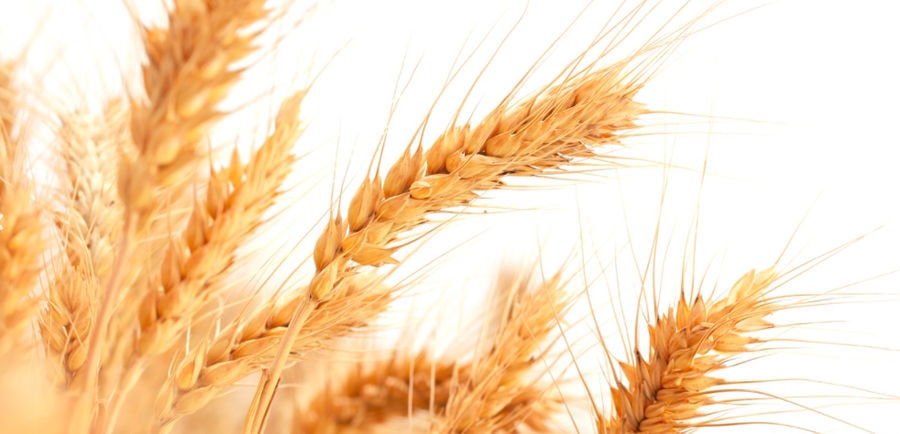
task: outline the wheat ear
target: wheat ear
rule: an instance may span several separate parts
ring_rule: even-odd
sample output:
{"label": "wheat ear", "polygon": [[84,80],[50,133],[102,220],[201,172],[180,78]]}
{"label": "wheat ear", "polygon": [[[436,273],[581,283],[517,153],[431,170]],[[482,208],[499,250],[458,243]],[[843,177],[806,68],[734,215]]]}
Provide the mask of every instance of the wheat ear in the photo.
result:
{"label": "wheat ear", "polygon": [[[124,298],[120,288],[139,280],[148,263],[153,264],[156,249],[149,244],[140,258],[133,258],[135,240],[163,240],[168,238],[168,228],[157,236],[145,233],[151,223],[166,221],[167,212],[159,213],[161,204],[177,202],[182,191],[195,180],[191,174],[204,155],[199,144],[210,128],[223,114],[217,107],[243,72],[234,65],[254,51],[253,42],[262,29],[250,27],[266,19],[268,12],[262,0],[211,2],[175,1],[168,14],[168,29],[143,28],[143,38],[149,64],[143,68],[143,81],[146,98],[135,98],[131,105],[131,142],[121,146],[117,180],[118,193],[124,208],[123,224],[111,274],[103,284],[95,324],[89,337],[83,385],[87,398],[81,400],[76,425],[87,431],[92,423],[92,404],[100,375],[103,346],[119,341],[118,337],[130,335],[132,323],[125,321],[126,330],[109,330],[116,308]],[[140,264],[135,267],[126,267],[128,263]]]}
{"label": "wheat ear", "polygon": [[[555,432],[549,422],[562,405],[561,398],[545,383],[539,381],[547,359],[546,347],[548,338],[571,301],[565,294],[563,283],[558,275],[533,288],[526,274],[504,273],[495,286],[493,307],[482,322],[488,339],[485,346],[468,360],[451,361],[436,359],[424,350],[411,357],[395,354],[387,360],[356,362],[346,377],[328,383],[306,406],[295,411],[292,428],[295,433],[367,432],[374,424],[381,424],[393,418],[415,417],[423,412],[429,415],[431,425],[430,432],[439,433],[466,432],[514,432],[525,427],[532,432]],[[470,336],[460,336],[460,342],[470,342]]]}
{"label": "wheat ear", "polygon": [[451,384],[451,394],[443,413],[436,420],[431,431],[439,433],[478,432],[518,432],[526,427],[529,432],[556,432],[560,427],[552,428],[552,418],[563,407],[561,398],[552,387],[538,383],[547,366],[553,363],[548,357],[550,349],[548,339],[572,302],[565,290],[566,283],[559,274],[546,278],[537,286],[530,285],[531,273],[506,271],[501,277],[496,286],[492,327],[487,330],[491,337],[488,341],[489,347],[475,358],[466,377],[457,376]]}
{"label": "wheat ear", "polygon": [[526,176],[555,173],[579,158],[596,157],[595,148],[618,143],[619,135],[635,126],[634,120],[647,111],[633,99],[642,84],[628,77],[628,62],[624,61],[601,69],[586,68],[565,77],[562,83],[548,87],[512,107],[503,103],[474,128],[467,125],[452,128],[438,138],[428,150],[408,148],[386,174],[383,183],[377,172],[362,183],[352,198],[345,219],[339,213],[330,218],[314,249],[314,260],[318,271],[309,284],[309,301],[296,311],[271,369],[263,375],[245,427],[245,433],[260,433],[279,377],[294,341],[303,333],[303,318],[308,318],[318,302],[341,296],[341,280],[353,275],[359,267],[397,263],[392,254],[405,243],[399,241],[400,235],[426,222],[427,216],[436,212],[466,205],[478,197],[477,191],[502,188],[502,176],[515,175]]}
{"label": "wheat ear", "polygon": [[61,199],[63,211],[56,215],[56,226],[62,237],[63,260],[58,265],[50,285],[53,290],[46,293],[47,308],[42,312],[39,323],[41,334],[51,353],[59,360],[60,380],[69,383],[85,361],[87,353],[86,345],[100,292],[100,282],[106,281],[111,273],[114,249],[121,234],[122,208],[115,190],[116,145],[124,141],[127,134],[127,109],[119,102],[108,103],[104,115],[73,114],[62,117],[57,133],[61,156],[65,167],[58,172],[66,174],[63,181],[67,195]]}
{"label": "wheat ear", "polygon": [[0,217],[0,289],[0,354],[5,354],[17,345],[35,312],[37,298],[30,295],[36,284],[41,271],[41,258],[46,242],[42,234],[44,229],[41,222],[42,215],[32,196],[31,182],[24,169],[25,148],[20,145],[25,126],[16,122],[20,105],[13,84],[13,66],[0,64]]}
{"label": "wheat ear", "polygon": [[[175,357],[173,373],[161,390],[156,406],[160,431],[168,431],[180,417],[196,412],[236,382],[270,364],[282,341],[294,312],[300,304],[309,300],[295,294],[288,294],[288,302],[278,303],[274,298],[253,313],[227,325],[209,340],[194,348],[189,353]],[[292,341],[291,355],[297,358],[308,352],[322,348],[324,343],[337,336],[345,335],[368,325],[369,321],[387,308],[391,293],[388,288],[380,284],[377,276],[364,274],[342,281],[344,297],[322,302],[319,309],[312,311],[306,320],[303,337]]]}
{"label": "wheat ear", "polygon": [[649,329],[649,354],[643,355],[636,347],[633,361],[619,363],[624,374],[612,388],[612,411],[609,416],[597,413],[597,427],[600,433],[619,433],[624,432],[657,433],[678,432],[696,427],[692,420],[703,415],[702,408],[715,402],[708,392],[711,387],[724,384],[724,380],[709,375],[726,366],[732,356],[750,351],[750,346],[759,341],[749,333],[772,327],[765,317],[784,307],[767,297],[773,283],[779,276],[773,268],[760,271],[749,271],[735,283],[725,298],[715,301],[706,301],[699,295],[690,300],[683,292],[677,306],[658,316]]}
{"label": "wheat ear", "polygon": [[187,226],[179,238],[171,240],[160,274],[153,282],[159,289],[148,294],[140,309],[141,335],[137,350],[142,354],[158,354],[171,348],[185,329],[185,320],[191,318],[210,298],[214,297],[223,289],[221,279],[232,263],[236,249],[262,222],[263,216],[280,194],[280,187],[292,168],[295,158],[290,152],[302,133],[299,116],[303,93],[298,93],[283,102],[276,117],[274,130],[245,166],[235,151],[228,166],[211,172],[206,191],[206,200],[196,202]]}
{"label": "wheat ear", "polygon": [[257,24],[265,22],[269,14],[262,0],[195,1],[177,0],[169,12],[167,28],[143,28],[143,39],[148,61],[143,70],[143,82],[147,100],[137,99],[132,102],[131,130],[136,152],[120,165],[120,194],[131,209],[149,217],[158,195],[156,188],[165,187],[168,193],[178,192],[194,181],[190,174],[205,155],[199,146],[211,126],[225,114],[217,107],[241,76],[244,68],[235,65],[255,51],[253,42],[262,30]]}
{"label": "wheat ear", "polygon": [[442,413],[451,395],[451,386],[456,377],[468,378],[468,368],[459,366],[455,363],[434,359],[425,351],[411,357],[395,354],[387,360],[356,362],[346,376],[336,381],[332,380],[313,396],[308,404],[295,410],[292,415],[291,433],[333,433],[366,432],[375,425],[387,422],[393,418],[413,418],[420,412]]}

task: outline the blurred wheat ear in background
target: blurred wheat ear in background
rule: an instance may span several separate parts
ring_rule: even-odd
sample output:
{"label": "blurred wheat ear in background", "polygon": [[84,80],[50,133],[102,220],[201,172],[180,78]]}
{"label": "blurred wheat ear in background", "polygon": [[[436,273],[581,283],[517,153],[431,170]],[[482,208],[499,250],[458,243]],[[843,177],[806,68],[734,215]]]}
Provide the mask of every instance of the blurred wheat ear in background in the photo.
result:
{"label": "blurred wheat ear in background", "polygon": [[[720,280],[699,240],[709,231],[700,198],[732,175],[719,170],[709,144],[702,148],[699,168],[675,159],[671,126],[690,127],[700,118],[702,134],[715,139],[714,116],[653,105],[653,86],[682,47],[711,29],[737,24],[748,11],[694,2],[588,2],[578,7],[512,2],[501,12],[485,6],[490,29],[475,31],[451,52],[437,49],[441,79],[427,92],[418,79],[430,73],[426,53],[416,63],[413,37],[388,81],[376,80],[388,57],[352,65],[353,77],[342,77],[358,43],[329,26],[366,16],[369,3],[349,1],[306,5],[248,0],[177,0],[163,4],[66,5],[34,13],[8,5],[10,16],[36,16],[24,36],[0,31],[0,112],[0,432],[139,433],[145,432],[342,433],[395,432],[476,433],[654,433],[773,428],[789,431],[878,431],[867,412],[900,409],[895,377],[874,386],[853,377],[816,376],[801,353],[848,362],[841,366],[863,372],[858,358],[896,360],[900,341],[858,342],[858,335],[835,335],[834,314],[851,305],[897,306],[896,290],[881,286],[900,262],[844,274],[824,284],[803,280],[863,243],[893,234],[889,229],[855,232],[798,254],[794,249],[805,226],[788,213],[783,218],[787,231],[753,227],[781,242],[764,255],[730,255]],[[367,107],[353,89],[378,84],[392,90],[353,147],[318,116],[336,106],[349,112]],[[572,230],[545,243],[532,222],[549,194],[572,201],[553,225]],[[90,46],[101,61],[54,59],[53,39],[68,35]],[[669,228],[670,204],[683,202],[690,224],[682,232]],[[646,196],[624,192],[635,175],[654,186]],[[410,19],[426,12],[421,5],[388,3]],[[77,18],[101,27],[97,34],[77,39]],[[773,204],[746,200],[738,187],[731,194],[749,209]],[[669,185],[685,181],[695,196],[685,197]],[[651,204],[641,214],[628,214],[633,200]],[[559,27],[551,26],[551,12],[564,16]],[[102,33],[121,44],[94,41]],[[497,224],[505,214],[518,223]]]}

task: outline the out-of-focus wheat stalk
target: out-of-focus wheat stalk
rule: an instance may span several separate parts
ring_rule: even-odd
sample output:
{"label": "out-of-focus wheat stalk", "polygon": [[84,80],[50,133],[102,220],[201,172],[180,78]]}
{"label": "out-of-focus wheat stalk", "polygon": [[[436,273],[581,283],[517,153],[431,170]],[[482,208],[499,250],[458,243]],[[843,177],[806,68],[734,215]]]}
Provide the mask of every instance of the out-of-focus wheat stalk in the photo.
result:
{"label": "out-of-focus wheat stalk", "polygon": [[[395,353],[385,360],[364,360],[353,364],[344,378],[330,381],[302,407],[295,412],[291,430],[296,433],[365,432],[370,425],[387,422],[391,419],[414,418],[426,413],[430,432],[443,433],[466,432],[515,432],[526,427],[533,432],[557,432],[560,428],[552,422],[561,410],[563,399],[545,374],[549,339],[556,328],[556,321],[564,316],[573,299],[565,290],[566,285],[559,275],[549,277],[532,288],[530,274],[524,270],[506,269],[491,293],[493,300],[482,322],[485,340],[467,361],[447,361],[435,358],[423,350],[412,356]],[[475,337],[461,341],[458,345],[472,345]]]}

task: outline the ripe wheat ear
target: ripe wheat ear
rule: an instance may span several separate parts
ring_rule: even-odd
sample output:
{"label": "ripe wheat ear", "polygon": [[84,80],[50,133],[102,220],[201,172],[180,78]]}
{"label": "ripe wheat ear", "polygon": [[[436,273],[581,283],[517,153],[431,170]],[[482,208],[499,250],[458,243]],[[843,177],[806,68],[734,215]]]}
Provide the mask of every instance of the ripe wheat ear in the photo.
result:
{"label": "ripe wheat ear", "polygon": [[[736,372],[738,367],[751,369],[759,359],[785,357],[784,352],[814,349],[824,356],[829,348],[855,345],[851,343],[786,338],[786,332],[827,322],[787,322],[785,312],[811,310],[830,305],[850,305],[855,302],[865,302],[872,294],[844,292],[847,288],[885,275],[870,277],[854,283],[798,293],[789,289],[791,283],[817,269],[865,238],[873,235],[877,230],[847,242],[794,266],[783,264],[790,242],[772,265],[761,270],[749,270],[723,294],[709,294],[704,285],[707,275],[699,276],[689,269],[692,259],[686,248],[682,262],[681,286],[671,308],[661,284],[656,253],[651,253],[636,291],[619,290],[619,296],[638,300],[633,329],[618,323],[624,354],[619,354],[607,337],[614,332],[601,328],[595,315],[594,326],[602,353],[608,362],[605,391],[588,382],[588,376],[580,376],[592,404],[593,428],[602,433],[641,433],[692,432],[701,428],[746,427],[769,425],[789,430],[810,431],[802,425],[783,421],[776,416],[792,413],[813,417],[855,432],[870,432],[864,419],[833,414],[829,409],[807,404],[808,396],[768,390],[767,386],[782,382],[830,387],[829,394],[853,403],[885,404],[899,398],[886,390],[866,389],[834,379],[774,372],[748,371]],[[886,353],[896,351],[886,347],[874,347],[875,351]],[[660,229],[657,221],[657,235],[651,248],[655,251]],[[758,413],[746,409],[769,408]],[[635,333],[632,339],[625,336],[630,332]],[[592,295],[586,294],[590,304]]]}
{"label": "ripe wheat ear", "polygon": [[[313,396],[307,405],[296,410],[292,430],[297,433],[350,432],[367,432],[367,427],[403,418],[423,419],[429,432],[442,433],[471,432],[556,432],[561,428],[554,421],[561,411],[562,398],[546,374],[544,364],[549,360],[550,346],[559,318],[563,317],[574,299],[566,290],[567,282],[560,275],[548,276],[535,285],[529,272],[517,269],[506,269],[495,284],[481,325],[486,341],[474,352],[460,348],[456,353],[467,354],[464,359],[456,360],[431,356],[426,348],[409,357],[397,350],[386,360],[362,361],[353,364],[345,377],[325,385],[321,391]],[[460,345],[470,345],[473,336],[461,335],[456,338]]]}

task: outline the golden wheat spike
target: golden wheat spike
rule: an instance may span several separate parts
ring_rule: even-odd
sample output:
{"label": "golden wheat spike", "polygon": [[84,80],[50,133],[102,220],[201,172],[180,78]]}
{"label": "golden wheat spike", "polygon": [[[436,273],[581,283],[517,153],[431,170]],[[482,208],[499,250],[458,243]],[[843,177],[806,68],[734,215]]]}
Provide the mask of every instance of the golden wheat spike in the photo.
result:
{"label": "golden wheat spike", "polygon": [[[397,419],[414,418],[427,420],[432,433],[480,432],[516,432],[526,426],[531,432],[554,432],[559,429],[551,421],[560,411],[562,400],[544,376],[545,349],[556,326],[557,319],[564,314],[572,300],[566,293],[562,279],[557,274],[538,284],[530,282],[530,272],[506,269],[490,293],[493,302],[481,322],[489,341],[468,360],[451,361],[431,356],[427,349],[410,356],[395,353],[384,360],[362,360],[353,363],[345,376],[329,382],[302,407],[293,412],[292,430],[296,433],[364,432],[370,427]],[[472,336],[459,335],[459,345],[471,345]],[[469,353],[469,349],[460,348],[459,354]]]}
{"label": "golden wheat spike", "polygon": [[121,166],[120,195],[129,208],[144,214],[143,218],[148,218],[158,196],[157,188],[166,188],[169,193],[180,191],[192,182],[191,172],[203,159],[203,150],[199,146],[213,124],[223,116],[218,104],[229,94],[232,86],[240,79],[243,69],[235,65],[255,51],[254,41],[262,30],[254,24],[266,22],[269,12],[263,1],[206,1],[178,0],[168,13],[168,26],[164,28],[143,28],[143,36],[148,62],[143,69],[143,81],[147,99],[137,98],[132,102],[131,132],[136,150]]}
{"label": "golden wheat spike", "polygon": [[717,401],[706,392],[712,387],[725,384],[725,380],[710,375],[725,367],[731,356],[752,350],[751,345],[757,341],[749,333],[771,326],[764,318],[784,307],[766,298],[772,283],[779,277],[773,268],[758,272],[751,270],[739,279],[724,298],[716,300],[705,300],[699,296],[689,301],[683,292],[677,306],[658,316],[654,323],[649,325],[649,353],[643,354],[636,348],[633,362],[620,362],[622,376],[611,389],[613,406],[611,414],[597,414],[597,430],[602,433],[619,433],[623,432],[646,433],[680,432],[695,427],[694,420],[705,414],[703,409]]}
{"label": "golden wheat spike", "polygon": [[22,139],[23,132],[17,122],[21,105],[18,93],[14,86],[13,65],[0,64],[0,217],[0,266],[0,354],[4,354],[16,347],[35,313],[36,299],[29,294],[34,289],[41,271],[41,256],[46,245],[41,219],[43,214],[33,196],[32,184],[24,167],[26,157]]}

